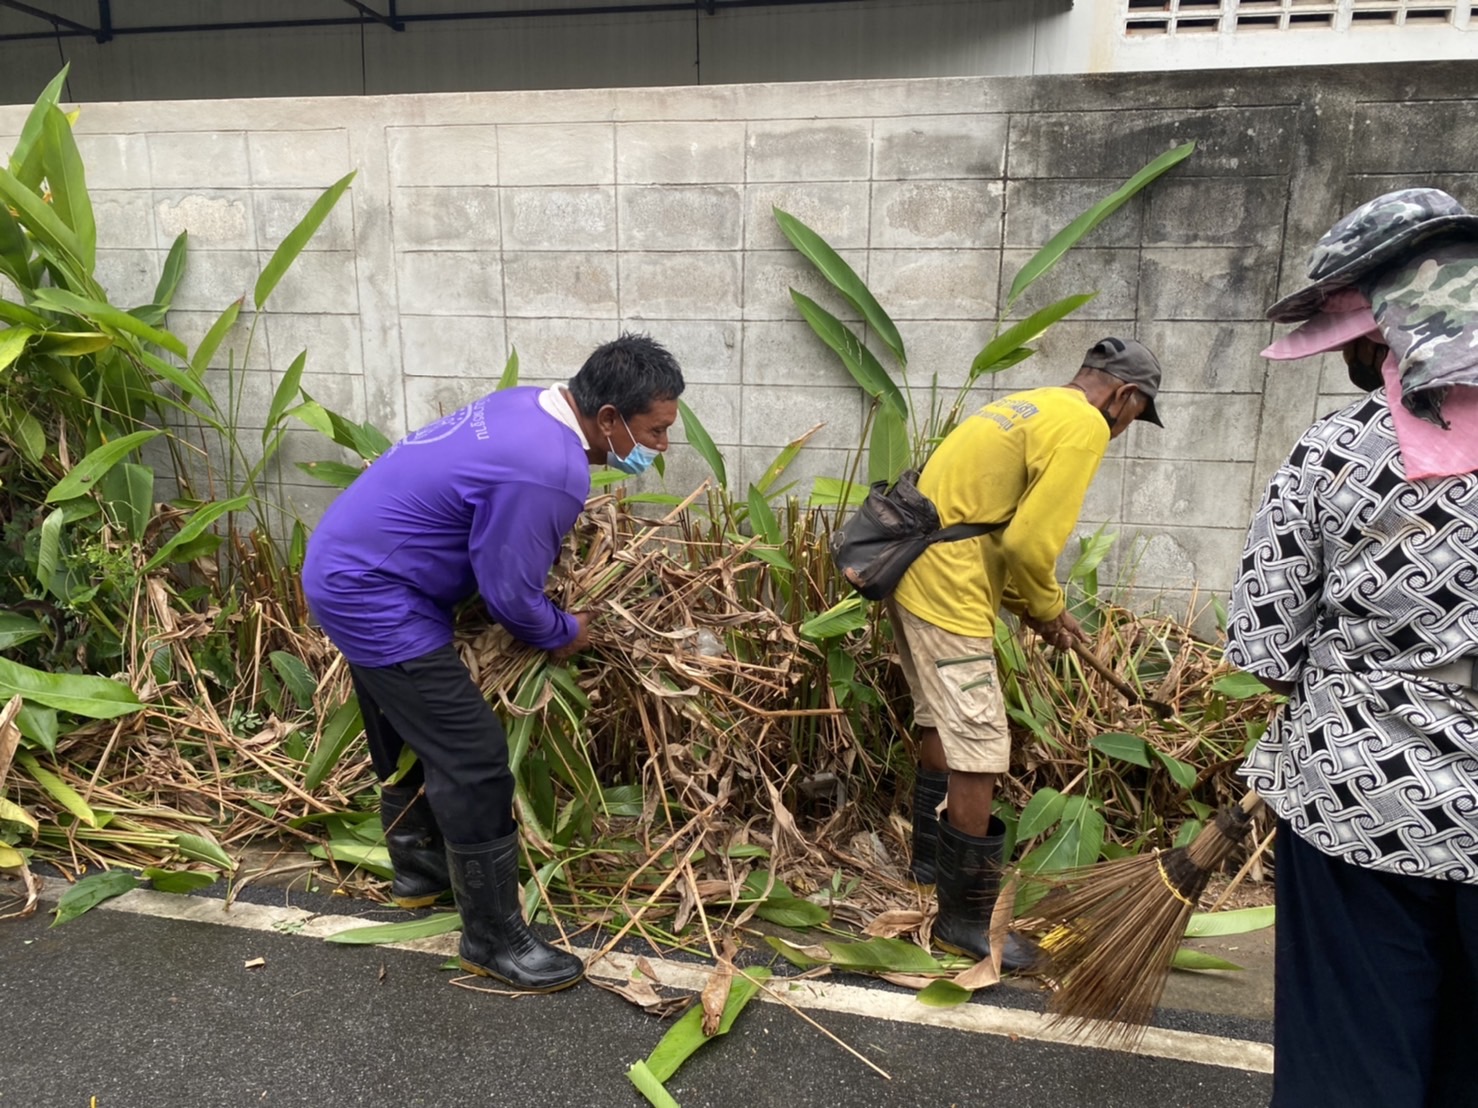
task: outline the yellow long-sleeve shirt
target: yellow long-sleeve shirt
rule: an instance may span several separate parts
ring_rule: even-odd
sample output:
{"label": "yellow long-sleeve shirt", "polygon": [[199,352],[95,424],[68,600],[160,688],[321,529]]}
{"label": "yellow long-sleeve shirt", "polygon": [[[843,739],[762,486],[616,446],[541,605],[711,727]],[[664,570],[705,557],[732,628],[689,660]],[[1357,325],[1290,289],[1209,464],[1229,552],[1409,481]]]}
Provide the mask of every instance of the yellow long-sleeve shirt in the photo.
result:
{"label": "yellow long-sleeve shirt", "polygon": [[1064,594],[1056,579],[1055,565],[1077,521],[1085,495],[1110,441],[1107,421],[1076,388],[1050,387],[1021,392],[989,403],[959,425],[940,444],[924,468],[918,484],[938,509],[941,525],[1011,519],[1007,527],[979,538],[934,544],[913,563],[894,593],[898,604],[919,617],[958,635],[990,638],[997,609],[1002,603],[1044,621],[1055,618],[1065,608]]}

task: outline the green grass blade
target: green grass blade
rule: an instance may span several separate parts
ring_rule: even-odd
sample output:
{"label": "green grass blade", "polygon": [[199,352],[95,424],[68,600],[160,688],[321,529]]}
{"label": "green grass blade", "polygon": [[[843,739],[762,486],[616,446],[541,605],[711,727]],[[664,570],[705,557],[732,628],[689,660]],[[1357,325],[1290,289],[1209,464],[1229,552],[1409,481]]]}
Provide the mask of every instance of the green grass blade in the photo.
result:
{"label": "green grass blade", "polygon": [[1186,937],[1207,937],[1240,934],[1263,929],[1274,924],[1276,913],[1275,905],[1268,905],[1220,912],[1196,913],[1190,918],[1185,933]]}
{"label": "green grass blade", "polygon": [[772,546],[781,546],[782,536],[780,526],[776,517],[768,502],[758,487],[751,486],[748,495],[748,501],[750,524],[755,534],[763,538],[766,543]]}
{"label": "green grass blade", "polygon": [[303,218],[284,238],[259,277],[254,289],[254,303],[258,310],[262,308],[282,278],[323,222],[356,175],[356,171],[352,171],[322,193]]}
{"label": "green grass blade", "polygon": [[812,329],[841,359],[852,376],[868,395],[882,401],[900,416],[906,418],[908,411],[903,395],[881,364],[855,334],[830,313],[800,292],[791,288],[791,297]]}
{"label": "green grass blade", "polygon": [[688,443],[704,460],[712,471],[721,488],[727,488],[727,477],[724,459],[701,422],[684,401],[679,399],[677,403]]}
{"label": "green grass blade", "polygon": [[18,212],[19,221],[38,241],[67,257],[56,259],[66,267],[68,280],[81,286],[90,270],[83,266],[84,250],[76,235],[54,211],[37,194],[8,172],[0,169],[0,197]]}
{"label": "green grass blade", "polygon": [[1028,355],[1017,356],[1018,349],[1035,340],[1053,324],[1099,295],[1095,292],[1069,296],[1043,308],[1005,330],[982,349],[971,363],[968,380],[973,381],[983,374],[998,372],[1024,359]]}
{"label": "green grass blade", "polygon": [[1171,963],[1173,968],[1192,971],[1216,970],[1221,971],[1241,971],[1245,967],[1202,951],[1182,947],[1177,949]]}
{"label": "green grass blade", "polygon": [[901,366],[906,366],[906,355],[901,337],[895,325],[854,270],[819,235],[793,216],[777,208],[772,208],[774,215],[782,231],[790,241],[861,316],[890,350]]}
{"label": "green grass blade", "polygon": [[1066,252],[1150,183],[1191,155],[1195,149],[1195,142],[1188,142],[1157,157],[1117,190],[1085,211],[1060,231],[1029,260],[1013,281],[1008,297],[1008,308],[1033,283],[1052,269]]}

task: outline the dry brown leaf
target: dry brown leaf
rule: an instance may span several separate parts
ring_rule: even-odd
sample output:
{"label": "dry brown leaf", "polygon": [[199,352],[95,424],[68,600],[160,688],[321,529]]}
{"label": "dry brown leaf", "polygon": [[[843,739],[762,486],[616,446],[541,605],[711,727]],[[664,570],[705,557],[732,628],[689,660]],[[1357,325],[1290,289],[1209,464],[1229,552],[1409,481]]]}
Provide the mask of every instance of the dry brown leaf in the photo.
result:
{"label": "dry brown leaf", "polygon": [[725,959],[711,975],[701,994],[701,1002],[704,1013],[702,1024],[702,1031],[705,1037],[711,1037],[717,1033],[731,987],[734,970],[731,960]]}
{"label": "dry brown leaf", "polygon": [[924,911],[909,909],[890,909],[879,914],[865,927],[864,933],[871,936],[889,938],[895,938],[903,934],[915,931],[924,923],[925,915]]}
{"label": "dry brown leaf", "polygon": [[17,695],[10,699],[0,711],[0,788],[3,785],[21,736],[18,727],[14,724],[14,720],[21,710],[23,702],[21,696]]}

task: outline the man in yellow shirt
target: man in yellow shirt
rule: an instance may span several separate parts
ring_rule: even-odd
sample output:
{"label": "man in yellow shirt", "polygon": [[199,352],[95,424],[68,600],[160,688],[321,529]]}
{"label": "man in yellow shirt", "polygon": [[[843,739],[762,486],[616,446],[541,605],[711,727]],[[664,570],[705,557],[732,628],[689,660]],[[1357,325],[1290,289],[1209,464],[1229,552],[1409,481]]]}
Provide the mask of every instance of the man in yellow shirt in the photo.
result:
{"label": "man in yellow shirt", "polygon": [[[998,776],[1009,769],[1010,738],[992,649],[996,612],[1003,605],[1060,650],[1085,637],[1067,607],[1054,571],[1108,444],[1138,418],[1161,425],[1154,403],[1162,373],[1153,353],[1135,340],[1104,338],[1087,351],[1078,374],[1066,386],[1031,389],[988,403],[944,438],[922,471],[917,487],[937,506],[941,526],[1010,520],[1006,527],[976,539],[933,544],[911,565],[892,597],[893,628],[913,701],[921,762],[915,782],[912,872],[919,883],[937,882],[938,917],[933,934],[942,946],[983,959],[990,956],[988,929],[1003,860],[1004,829],[991,813]],[[1003,952],[1004,969],[1028,969],[1035,951],[1013,934]]]}

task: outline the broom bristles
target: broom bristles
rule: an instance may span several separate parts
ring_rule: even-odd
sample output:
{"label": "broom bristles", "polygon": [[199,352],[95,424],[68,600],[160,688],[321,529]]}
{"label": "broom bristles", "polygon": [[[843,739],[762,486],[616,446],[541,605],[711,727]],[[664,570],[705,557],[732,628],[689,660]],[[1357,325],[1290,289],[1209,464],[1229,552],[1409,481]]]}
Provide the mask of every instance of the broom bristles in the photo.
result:
{"label": "broom bristles", "polygon": [[1176,951],[1212,873],[1229,857],[1250,827],[1249,804],[1226,809],[1187,846],[1071,870],[1054,879],[1056,887],[1033,908],[1030,918],[1019,923],[1022,930],[1037,933],[1052,962],[1046,971],[1058,985],[1047,1006],[1055,1022],[1064,1022],[1091,1039],[1130,1045],[1140,1039],[1161,998]]}

